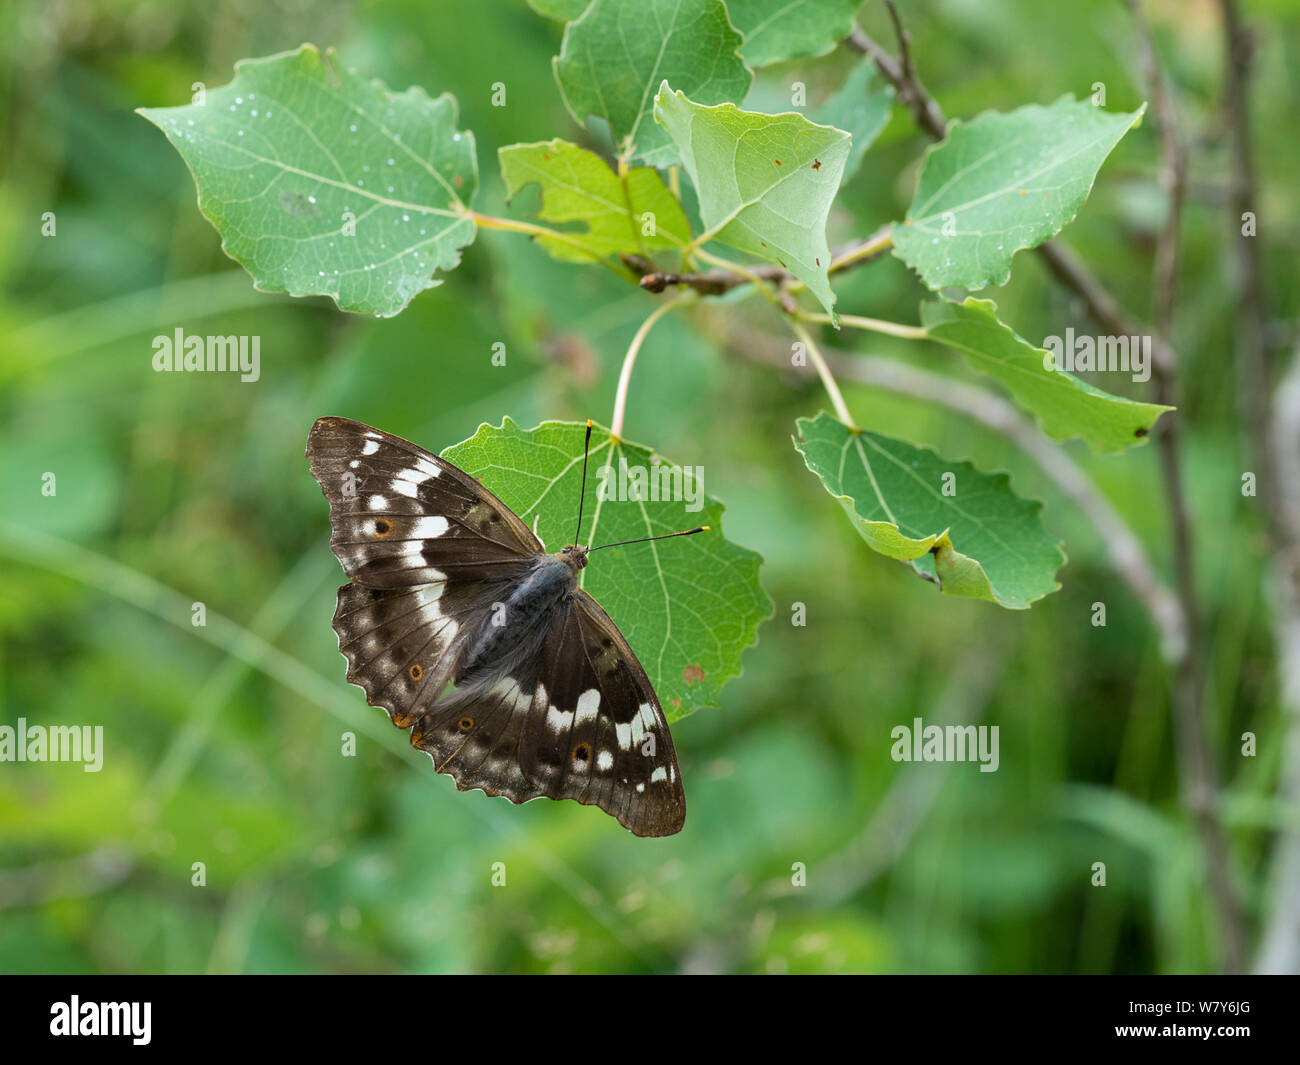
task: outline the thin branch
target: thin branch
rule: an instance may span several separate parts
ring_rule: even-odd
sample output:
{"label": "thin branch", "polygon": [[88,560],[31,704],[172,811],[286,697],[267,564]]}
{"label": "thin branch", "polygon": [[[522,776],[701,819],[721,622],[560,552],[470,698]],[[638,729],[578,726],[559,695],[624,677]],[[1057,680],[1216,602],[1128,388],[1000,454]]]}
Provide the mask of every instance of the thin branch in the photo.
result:
{"label": "thin branch", "polygon": [[[1283,802],[1300,805],[1300,341],[1288,371],[1274,392],[1272,356],[1268,338],[1266,275],[1258,237],[1241,232],[1246,213],[1258,211],[1257,179],[1250,109],[1250,83],[1254,44],[1251,32],[1242,22],[1236,0],[1220,0],[1226,71],[1224,101],[1225,123],[1232,130],[1233,166],[1228,199],[1238,262],[1238,313],[1235,318],[1240,417],[1249,442],[1269,546],[1274,631],[1278,662],[1279,695],[1285,730],[1278,794]],[[1271,857],[1267,908],[1254,961],[1254,970],[1263,973],[1294,973],[1300,970],[1300,830],[1281,829]]]}
{"label": "thin branch", "polygon": [[1239,311],[1236,317],[1240,420],[1248,435],[1266,520],[1275,539],[1283,534],[1276,502],[1283,487],[1278,481],[1270,441],[1272,361],[1267,335],[1265,274],[1258,236],[1245,236],[1241,231],[1246,215],[1258,212],[1256,167],[1250,112],[1250,71],[1254,50],[1252,35],[1242,23],[1236,0],[1220,0],[1225,50],[1226,81],[1223,107],[1232,142],[1232,168],[1228,198],[1232,213],[1231,226],[1238,266],[1237,289]]}
{"label": "thin branch", "polygon": [[[1184,489],[1178,419],[1164,419],[1156,435],[1171,526],[1172,554],[1176,585],[1188,639],[1188,653],[1175,669],[1175,733],[1178,744],[1182,798],[1197,824],[1205,850],[1211,893],[1217,913],[1225,966],[1231,972],[1242,972],[1246,963],[1246,924],[1231,873],[1231,857],[1216,806],[1220,792],[1219,768],[1211,749],[1205,718],[1199,612],[1191,522]],[[1187,160],[1179,140],[1173,96],[1159,65],[1149,27],[1139,0],[1128,0],[1135,26],[1141,63],[1159,129],[1162,178],[1167,197],[1166,218],[1157,239],[1153,282],[1157,332],[1164,337],[1172,336],[1177,300],[1176,282]],[[1157,402],[1177,405],[1176,361],[1172,360],[1153,376]]]}
{"label": "thin branch", "polygon": [[[724,295],[736,288],[753,283],[754,278],[782,286],[792,293],[806,287],[786,269],[777,265],[753,265],[746,267],[746,271],[722,269],[703,272],[662,272],[654,262],[644,257],[626,254],[620,257],[624,264],[640,277],[640,286],[653,293],[660,293],[671,287],[691,289],[701,296],[712,297]],[[866,238],[851,243],[833,253],[828,273],[836,274],[867,264],[886,254],[892,245],[891,226],[885,226]]]}
{"label": "thin branch", "polygon": [[891,0],[885,0],[906,58],[904,63],[897,61],[861,29],[855,26],[848,40],[851,45],[870,58],[894,88],[898,98],[909,110],[916,125],[937,141],[946,136],[946,121],[940,108],[918,79],[911,63],[908,39]]}

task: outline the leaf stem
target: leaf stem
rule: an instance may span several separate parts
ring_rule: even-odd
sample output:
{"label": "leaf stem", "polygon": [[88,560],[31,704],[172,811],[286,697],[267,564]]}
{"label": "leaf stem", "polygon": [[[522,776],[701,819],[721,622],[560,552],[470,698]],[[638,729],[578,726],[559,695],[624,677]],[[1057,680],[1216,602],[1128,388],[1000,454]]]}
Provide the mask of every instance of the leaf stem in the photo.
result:
{"label": "leaf stem", "polygon": [[857,245],[833,259],[828,269],[828,273],[834,273],[845,269],[860,261],[874,257],[886,251],[893,246],[892,227],[886,227],[869,239]]}
{"label": "leaf stem", "polygon": [[603,256],[570,234],[525,221],[486,215],[468,209],[465,213],[480,228],[526,234],[534,238],[546,238],[570,247],[610,270],[620,277],[626,276],[622,270],[616,267]]}
{"label": "leaf stem", "polygon": [[[919,326],[911,326],[863,316],[847,315],[840,315],[838,320],[841,325],[908,339],[928,339],[929,335],[928,330]],[[804,321],[822,324],[834,324],[829,315],[810,313],[801,313],[798,317]]]}
{"label": "leaf stem", "polygon": [[617,387],[614,410],[611,421],[610,434],[616,440],[622,437],[626,406],[632,372],[640,349],[652,328],[667,313],[693,298],[693,293],[688,292],[660,304],[643,322],[632,339],[624,358]]}
{"label": "leaf stem", "polygon": [[798,319],[789,319],[790,327],[803,344],[830,397],[838,418],[854,432],[860,431],[856,425],[833,375],[820,350],[803,324]]}

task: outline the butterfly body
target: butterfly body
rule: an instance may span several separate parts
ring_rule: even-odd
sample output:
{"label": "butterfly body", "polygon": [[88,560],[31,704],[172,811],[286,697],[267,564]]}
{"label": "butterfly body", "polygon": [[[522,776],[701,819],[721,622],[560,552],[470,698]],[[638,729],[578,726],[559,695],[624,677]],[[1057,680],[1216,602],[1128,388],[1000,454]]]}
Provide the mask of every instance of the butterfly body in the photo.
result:
{"label": "butterfly body", "polygon": [[577,590],[580,570],[585,566],[586,549],[569,546],[559,553],[538,555],[527,575],[509,590],[507,598],[495,602],[493,610],[469,646],[463,668],[465,677],[471,676],[477,668],[493,668],[508,655],[522,658],[536,651],[538,643],[545,635],[545,624],[560,604]]}
{"label": "butterfly body", "polygon": [[311,469],[330,505],[331,547],[351,581],[339,589],[334,625],[351,681],[364,689],[369,703],[383,709],[461,790],[479,789],[519,804],[541,796],[597,805],[638,836],[661,836],[679,832],[685,818],[685,799],[671,736],[653,685],[611,618],[579,583],[590,549],[574,544],[551,554],[514,512],[467,472],[409,442],[347,418],[321,418],[313,426],[306,447]]}

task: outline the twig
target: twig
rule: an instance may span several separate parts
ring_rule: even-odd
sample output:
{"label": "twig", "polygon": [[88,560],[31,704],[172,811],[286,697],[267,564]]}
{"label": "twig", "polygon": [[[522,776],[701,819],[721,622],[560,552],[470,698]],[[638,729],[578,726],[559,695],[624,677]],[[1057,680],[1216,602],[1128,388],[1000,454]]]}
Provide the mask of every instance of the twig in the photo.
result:
{"label": "twig", "polygon": [[[752,283],[754,277],[783,286],[789,291],[796,292],[805,286],[787,270],[777,265],[755,265],[747,267],[747,273],[734,270],[717,270],[681,273],[660,271],[655,263],[644,257],[625,254],[620,257],[624,264],[640,277],[640,286],[653,293],[660,293],[671,287],[691,289],[699,295],[711,297],[724,295],[736,288]],[[888,252],[892,245],[891,226],[886,226],[864,239],[849,244],[833,253],[828,273],[841,273],[873,261]]]}
{"label": "twig", "polygon": [[[1178,419],[1167,419],[1157,429],[1156,445],[1159,451],[1170,520],[1175,581],[1188,638],[1188,652],[1175,670],[1175,732],[1178,743],[1182,799],[1196,821],[1204,845],[1211,890],[1218,914],[1224,960],[1229,971],[1242,972],[1246,962],[1246,925],[1231,873],[1231,860],[1216,806],[1220,792],[1219,769],[1210,749],[1205,719],[1197,592],[1195,586],[1193,537],[1183,482]],[[1171,337],[1177,301],[1176,274],[1179,257],[1179,236],[1185,188],[1186,156],[1179,141],[1172,92],[1161,72],[1140,0],[1127,0],[1135,25],[1141,63],[1159,129],[1162,178],[1168,200],[1165,220],[1157,240],[1153,283],[1157,334]],[[1154,381],[1157,403],[1176,405],[1176,362],[1172,357],[1164,367],[1155,367]]]}
{"label": "twig", "polygon": [[910,41],[902,27],[892,0],[885,0],[899,40],[904,62],[897,61],[882,48],[859,27],[855,27],[848,40],[851,45],[872,59],[876,66],[895,89],[897,96],[909,110],[916,125],[937,141],[946,136],[946,122],[940,108],[918,79],[910,60]]}
{"label": "twig", "polygon": [[[1233,162],[1228,201],[1238,260],[1238,313],[1236,317],[1236,362],[1239,369],[1239,411],[1257,473],[1257,488],[1268,538],[1279,676],[1279,699],[1286,728],[1278,793],[1283,802],[1300,803],[1300,347],[1269,403],[1273,371],[1266,312],[1267,286],[1258,236],[1245,236],[1240,230],[1245,212],[1257,210],[1257,181],[1249,95],[1254,48],[1251,31],[1242,23],[1236,0],[1220,0],[1226,71],[1224,102],[1225,122],[1232,132]],[[1280,831],[1271,860],[1267,909],[1254,962],[1255,971],[1263,973],[1294,973],[1300,970],[1300,831],[1286,827]]]}

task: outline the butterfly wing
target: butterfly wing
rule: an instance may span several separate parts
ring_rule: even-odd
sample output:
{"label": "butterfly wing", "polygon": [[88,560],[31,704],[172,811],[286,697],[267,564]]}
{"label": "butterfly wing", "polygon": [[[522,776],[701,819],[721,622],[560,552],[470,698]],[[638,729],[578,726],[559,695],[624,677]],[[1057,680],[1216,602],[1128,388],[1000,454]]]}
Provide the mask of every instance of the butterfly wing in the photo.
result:
{"label": "butterfly wing", "polygon": [[311,469],[330,505],[332,550],[353,582],[339,589],[334,625],[348,666],[348,680],[363,688],[371,705],[383,707],[398,727],[407,727],[431,706],[455,675],[465,644],[481,626],[488,610],[528,569],[543,546],[517,516],[486,488],[451,464],[402,439],[346,418],[319,418],[310,432],[307,448]]}
{"label": "butterfly wing", "polygon": [[513,675],[497,676],[459,688],[414,726],[411,743],[429,753],[438,771],[451,774],[461,790],[480,789],[518,803],[540,796],[597,805],[638,836],[663,836],[679,832],[685,819],[685,798],[671,736],[661,708],[648,677],[612,620],[588,593],[578,590],[551,615],[539,653],[520,662]]}
{"label": "butterfly wing", "polygon": [[543,551],[541,542],[509,508],[471,476],[414,444],[350,419],[331,417],[318,419],[308,436],[307,455],[312,471],[331,506],[331,547],[350,578],[374,589],[513,576],[519,567]]}

